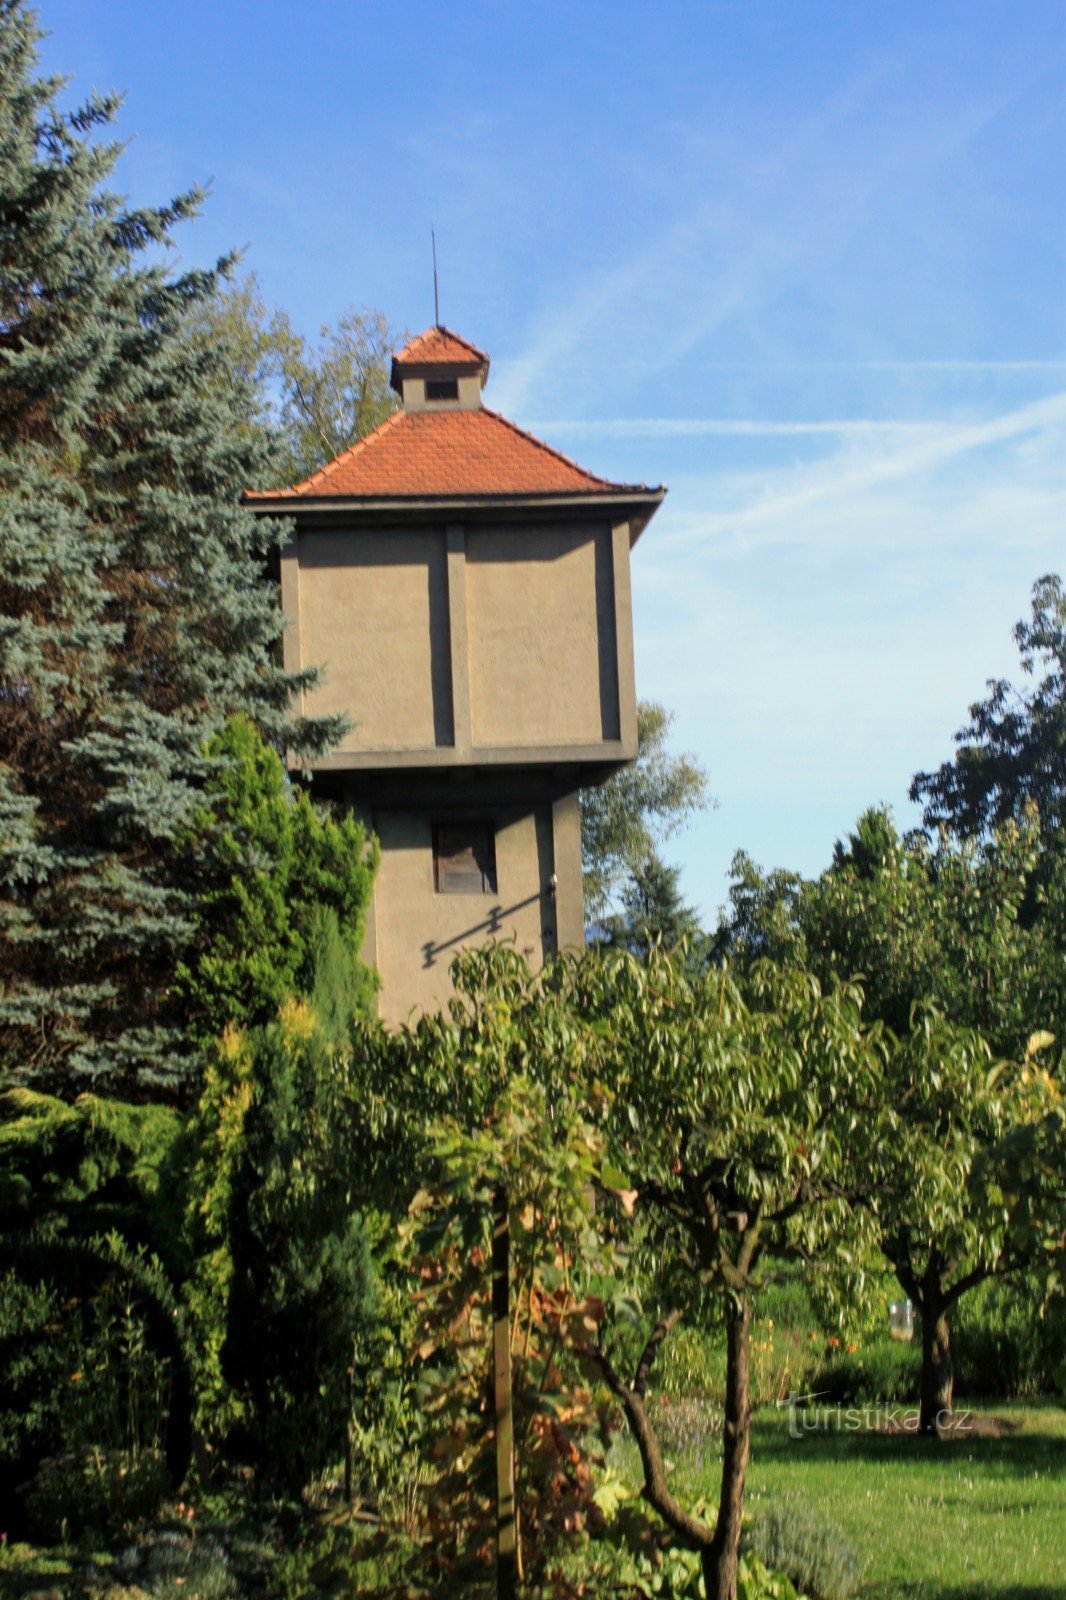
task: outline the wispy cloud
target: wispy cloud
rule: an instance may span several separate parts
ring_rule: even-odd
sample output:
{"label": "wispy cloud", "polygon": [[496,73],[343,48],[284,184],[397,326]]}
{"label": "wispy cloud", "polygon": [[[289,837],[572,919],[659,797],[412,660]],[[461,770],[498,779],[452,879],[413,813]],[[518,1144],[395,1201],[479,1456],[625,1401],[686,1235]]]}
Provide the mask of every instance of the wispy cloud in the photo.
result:
{"label": "wispy cloud", "polygon": [[1029,586],[1041,572],[1062,567],[1066,526],[1066,391],[1046,399],[963,423],[943,423],[900,436],[843,433],[827,455],[765,459],[742,469],[725,456],[678,440],[669,505],[638,546],[633,569],[641,691],[678,709],[678,745],[696,750],[710,770],[722,808],[687,834],[682,849],[690,891],[713,913],[731,851],[741,845],[760,859],[817,871],[864,805],[887,800],[909,821],[906,793],[910,774],[948,755],[951,735],[988,677],[1017,670],[1010,626],[1025,611]]}
{"label": "wispy cloud", "polygon": [[792,470],[785,485],[731,511],[702,518],[697,528],[674,534],[672,544],[727,533],[749,537],[760,530],[776,540],[789,535],[798,512],[850,498],[855,499],[883,486],[941,467],[956,458],[992,448],[1031,435],[1059,435],[1066,431],[1066,390],[1052,396],[980,422],[930,430],[930,437],[922,437],[898,450],[839,455],[824,464]]}
{"label": "wispy cloud", "polygon": [[553,437],[564,433],[615,437],[665,436],[782,437],[814,435],[857,436],[943,434],[949,425],[939,423],[905,420],[848,418],[821,420],[784,420],[660,417],[534,421],[528,425],[534,430]]}
{"label": "wispy cloud", "polygon": [[[682,203],[624,238],[614,255],[596,251],[568,292],[557,282],[550,309],[534,312],[515,355],[501,352],[493,392],[502,410],[522,413],[565,392],[598,405],[607,376],[624,410],[625,396],[661,373],[718,371],[745,374],[832,371],[983,378],[1066,371],[1066,357],[954,357],[949,346],[967,338],[959,292],[948,296],[936,332],[946,353],[906,359],[892,355],[893,333],[907,334],[907,345],[930,342],[890,265],[895,250],[907,270],[929,272],[930,244],[952,250],[951,219],[936,220],[941,188],[965,153],[1014,100],[1015,90],[973,95],[967,104],[914,106],[895,70],[883,64],[858,74],[817,110],[788,124],[735,129],[732,144],[702,128],[677,126],[667,191]],[[793,358],[795,333],[818,327],[826,360]],[[834,360],[832,350],[871,351],[872,355]],[[751,354],[747,359],[726,359],[738,343]],[[917,253],[908,232],[925,235]]]}
{"label": "wispy cloud", "polygon": [[810,360],[727,361],[715,360],[701,362],[701,370],[757,372],[801,371],[853,372],[945,373],[976,374],[1019,373],[1034,374],[1066,371],[1066,357],[1056,358],[949,358]]}

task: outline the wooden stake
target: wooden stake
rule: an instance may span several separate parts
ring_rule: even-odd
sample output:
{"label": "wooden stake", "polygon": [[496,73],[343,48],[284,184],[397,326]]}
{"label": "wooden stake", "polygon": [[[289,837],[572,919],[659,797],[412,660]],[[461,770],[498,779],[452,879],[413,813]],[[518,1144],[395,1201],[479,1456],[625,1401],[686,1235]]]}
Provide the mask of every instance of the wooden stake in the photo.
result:
{"label": "wooden stake", "polygon": [[350,1508],[352,1500],[352,1420],[354,1393],[354,1369],[350,1366],[346,1370],[346,1393],[347,1411],[345,1423],[344,1488],[344,1497],[346,1505]]}
{"label": "wooden stake", "polygon": [[501,1186],[493,1194],[492,1295],[497,1489],[497,1600],[516,1600],[516,1536],[513,1421],[510,1346],[509,1271],[509,1210],[507,1193]]}

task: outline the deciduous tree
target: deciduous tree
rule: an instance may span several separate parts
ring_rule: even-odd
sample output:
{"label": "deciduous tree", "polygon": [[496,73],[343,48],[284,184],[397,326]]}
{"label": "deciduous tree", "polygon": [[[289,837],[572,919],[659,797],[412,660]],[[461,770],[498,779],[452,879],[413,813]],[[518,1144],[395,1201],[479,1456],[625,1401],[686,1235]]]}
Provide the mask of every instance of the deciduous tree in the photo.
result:
{"label": "deciduous tree", "polygon": [[950,1414],[952,1401],[951,1314],[960,1297],[989,1277],[1039,1268],[1047,1257],[1024,1228],[1024,1210],[1005,1204],[995,1176],[1001,1148],[1017,1148],[1027,1126],[1050,1110],[1054,1082],[1031,1056],[1033,1037],[1039,1037],[1043,1061],[1061,1061],[1064,997],[1062,856],[1056,847],[1049,851],[1034,816],[1008,822],[982,840],[901,838],[886,810],[870,810],[835,850],[832,867],[807,883],[782,873],[764,877],[747,861],[736,882],[728,952],[742,967],[770,948],[785,962],[807,964],[824,984],[853,978],[864,990],[864,1013],[891,1029],[886,1071],[862,1127],[873,1138],[855,1141],[855,1192],[874,1220],[880,1245],[903,1289],[923,1313],[922,1429],[930,1432]]}
{"label": "deciduous tree", "polygon": [[317,342],[309,341],[295,330],[287,311],[268,307],[255,272],[238,281],[220,285],[217,293],[198,307],[198,335],[209,344],[221,337],[230,350],[244,403],[243,428],[260,442],[266,454],[266,470],[254,487],[288,486],[305,478],[384,422],[399,402],[390,386],[391,356],[406,342],[407,334],[391,327],[383,312],[349,306],[334,323],[321,325]]}
{"label": "deciduous tree", "polygon": [[920,833],[902,837],[886,809],[871,809],[860,818],[853,833],[835,846],[833,864],[815,880],[780,871],[765,874],[745,856],[735,860],[730,911],[715,940],[718,953],[743,968],[765,955],[806,964],[823,980],[856,978],[863,984],[866,1011],[903,1035],[916,1005],[934,1005],[955,1023],[979,1029],[996,1055],[1020,1059],[1037,1027],[1056,1033],[1056,1054],[1061,1052],[1066,999],[1066,858],[1030,813],[981,840],[957,840],[945,835],[932,846]]}
{"label": "deciduous tree", "polygon": [[922,1376],[919,1430],[933,1435],[951,1421],[954,1381],[950,1317],[959,1300],[987,1278],[1033,1268],[1040,1258],[1024,1228],[1021,1206],[1006,1200],[1004,1185],[1008,1156],[1027,1127],[1044,1126],[1058,1099],[1054,1082],[1036,1058],[1042,1035],[1022,1062],[996,1061],[977,1032],[953,1026],[933,1011],[916,1014],[907,1033],[891,1043],[879,1095],[871,1105],[856,1146],[855,1192],[874,1220],[880,1244],[901,1285],[922,1314]]}
{"label": "deciduous tree", "polygon": [[933,771],[916,774],[911,787],[911,798],[925,804],[925,822],[931,828],[944,825],[963,837],[977,836],[995,829],[1009,819],[1020,821],[1027,807],[1033,804],[1048,835],[1066,827],[1066,594],[1060,577],[1051,573],[1039,579],[1032,590],[1031,618],[1019,620],[1013,631],[1026,684],[1017,688],[1004,679],[990,680],[986,698],[970,706],[970,719],[955,736],[956,754]]}
{"label": "deciduous tree", "polygon": [[[750,1441],[752,1297],[765,1256],[793,1254],[805,1259],[847,1251],[844,1205],[851,1143],[882,1068],[881,1031],[862,1027],[859,992],[842,986],[824,994],[805,971],[766,964],[754,969],[742,994],[731,977],[721,971],[693,981],[667,955],[654,951],[648,961],[587,959],[574,969],[575,1005],[595,1026],[603,1051],[588,1090],[605,1104],[604,1227],[612,1221],[623,1243],[638,1228],[657,1265],[639,1317],[643,1327],[642,1349],[629,1377],[604,1338],[585,1347],[624,1409],[641,1453],[645,1499],[681,1543],[700,1551],[708,1600],[734,1600]],[[672,1487],[648,1401],[655,1360],[680,1319],[705,1323],[714,1304],[724,1318],[727,1345],[722,1477],[714,1522],[686,1506]]]}
{"label": "deciduous tree", "polygon": [[586,920],[594,926],[608,913],[614,895],[627,877],[645,865],[659,844],[674,835],[694,812],[712,805],[706,772],[693,755],[675,755],[669,748],[669,734],[675,715],[656,702],[642,701],[638,707],[638,758],[601,785],[584,790],[581,797],[583,862]]}

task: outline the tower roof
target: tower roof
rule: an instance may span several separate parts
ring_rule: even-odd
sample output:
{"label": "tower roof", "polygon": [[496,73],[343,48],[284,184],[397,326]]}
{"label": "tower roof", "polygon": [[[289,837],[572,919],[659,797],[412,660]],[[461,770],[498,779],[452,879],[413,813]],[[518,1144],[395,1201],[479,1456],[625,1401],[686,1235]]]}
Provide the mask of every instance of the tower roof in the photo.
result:
{"label": "tower roof", "polygon": [[303,482],[289,489],[267,490],[248,496],[253,500],[284,497],[434,497],[594,493],[603,494],[646,487],[617,484],[588,472],[570,459],[485,406],[474,411],[420,412],[397,411],[374,431]]}
{"label": "tower roof", "polygon": [[[247,492],[245,502],[266,509],[280,501],[301,504],[409,500],[595,496],[605,499],[638,498],[648,508],[641,526],[665,494],[661,488],[613,482],[588,471],[557,450],[480,403],[479,391],[488,374],[489,358],[482,350],[448,329],[438,325],[411,339],[392,361],[392,382],[406,404],[370,433],[306,479],[289,488]],[[420,396],[423,386],[410,380],[479,377],[474,402],[436,406],[411,399],[412,386]]]}
{"label": "tower roof", "polygon": [[402,393],[402,377],[423,374],[479,375],[483,387],[488,375],[490,358],[476,346],[442,325],[436,325],[413,338],[393,357],[390,380],[392,388]]}

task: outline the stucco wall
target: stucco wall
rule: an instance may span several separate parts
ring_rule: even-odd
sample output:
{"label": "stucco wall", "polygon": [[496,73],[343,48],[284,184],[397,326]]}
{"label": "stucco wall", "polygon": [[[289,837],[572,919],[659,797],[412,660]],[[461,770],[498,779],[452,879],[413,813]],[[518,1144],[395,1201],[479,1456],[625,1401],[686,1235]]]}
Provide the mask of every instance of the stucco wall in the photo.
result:
{"label": "stucco wall", "polygon": [[341,750],[415,750],[450,744],[453,738],[450,678],[446,551],[443,530],[319,531],[301,538],[299,553],[299,632],[301,661],[322,668],[323,684],[305,700],[306,710],[313,716],[343,712],[355,723],[341,744]]}
{"label": "stucco wall", "polygon": [[403,409],[408,412],[453,410],[474,410],[481,406],[481,379],[475,375],[466,375],[458,378],[458,395],[455,400],[443,401],[428,401],[425,392],[425,376],[402,379]]}
{"label": "stucco wall", "polygon": [[[510,808],[480,814],[495,824],[497,893],[483,895],[438,893],[434,887],[432,827],[439,814],[431,811],[376,810],[373,821],[381,846],[381,861],[374,894],[373,945],[366,954],[377,965],[381,980],[379,1011],[384,1021],[404,1022],[413,1011],[438,1009],[451,995],[449,967],[459,948],[507,938],[535,969],[556,946],[560,929],[571,943],[581,915],[581,871],[575,875],[572,833],[577,799],[572,807],[547,805],[523,812]],[[555,900],[549,892],[550,879],[560,866]],[[567,840],[565,848],[557,850],[556,835]]]}
{"label": "stucco wall", "polygon": [[282,553],[282,599],[286,617],[285,666],[295,669],[314,664],[322,674],[321,686],[302,698],[308,715],[344,714],[354,725],[324,763],[324,767],[412,764],[452,764],[535,749],[539,759],[583,760],[601,746],[606,760],[629,757],[636,746],[627,525],[515,523],[417,528],[320,527],[303,531]]}
{"label": "stucco wall", "polygon": [[493,746],[585,745],[619,737],[614,602],[609,530],[578,527],[468,528],[466,538],[466,570],[472,740],[475,748]]}

